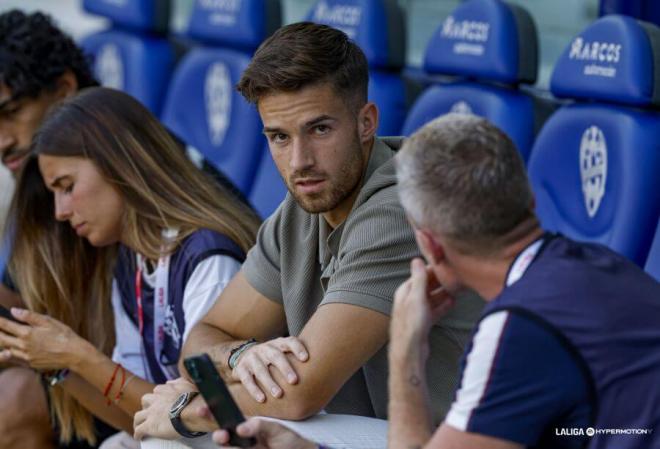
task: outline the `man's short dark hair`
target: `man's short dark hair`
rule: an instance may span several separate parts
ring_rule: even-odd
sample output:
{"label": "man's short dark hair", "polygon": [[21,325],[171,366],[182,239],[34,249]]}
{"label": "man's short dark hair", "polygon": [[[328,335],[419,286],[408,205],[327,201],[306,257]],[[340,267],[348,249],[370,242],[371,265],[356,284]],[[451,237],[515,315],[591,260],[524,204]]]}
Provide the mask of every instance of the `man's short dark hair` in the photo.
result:
{"label": "man's short dark hair", "polygon": [[329,82],[348,104],[362,105],[367,102],[368,86],[368,64],[363,51],[343,32],[328,26],[309,22],[301,22],[282,27],[260,45],[238,84],[237,88],[248,101],[255,103],[265,95],[277,92],[294,92],[310,85]]}
{"label": "man's short dark hair", "polygon": [[56,27],[50,17],[40,12],[28,14],[18,10],[12,10],[0,15],[0,81],[8,87],[15,98],[24,96],[35,97],[44,91],[53,89],[60,76],[67,70],[71,70],[77,79],[79,88],[99,85],[92,75],[89,62],[82,51],[74,42],[72,38]]}

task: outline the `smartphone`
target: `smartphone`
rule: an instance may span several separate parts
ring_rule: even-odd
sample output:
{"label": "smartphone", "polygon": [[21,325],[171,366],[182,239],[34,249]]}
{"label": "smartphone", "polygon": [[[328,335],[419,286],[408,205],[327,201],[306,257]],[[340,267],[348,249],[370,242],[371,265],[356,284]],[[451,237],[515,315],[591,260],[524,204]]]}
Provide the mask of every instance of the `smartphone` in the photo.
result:
{"label": "smartphone", "polygon": [[10,312],[10,310],[5,307],[1,305],[0,306],[0,317],[4,318],[17,323],[21,324],[25,324],[25,323],[18,321]]}
{"label": "smartphone", "polygon": [[200,393],[205,400],[218,425],[229,432],[230,436],[229,445],[247,448],[255,446],[257,441],[253,438],[244,438],[237,435],[235,430],[237,425],[245,421],[244,417],[219,374],[208,354],[202,354],[184,359],[184,364],[191,378],[196,385]]}

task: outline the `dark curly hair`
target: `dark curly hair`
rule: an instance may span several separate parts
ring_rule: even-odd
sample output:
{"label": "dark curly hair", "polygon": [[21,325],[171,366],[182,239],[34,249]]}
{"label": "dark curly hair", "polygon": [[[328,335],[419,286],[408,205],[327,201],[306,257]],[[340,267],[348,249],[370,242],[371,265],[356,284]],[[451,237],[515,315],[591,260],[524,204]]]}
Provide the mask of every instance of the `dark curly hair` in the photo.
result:
{"label": "dark curly hair", "polygon": [[27,14],[19,10],[12,10],[0,15],[0,81],[10,89],[14,98],[25,96],[36,97],[45,90],[53,89],[57,80],[67,69],[73,72],[80,88],[98,85],[98,81],[93,77],[90,67],[90,62],[81,49],[74,43],[73,39],[56,27],[50,17],[40,12]]}

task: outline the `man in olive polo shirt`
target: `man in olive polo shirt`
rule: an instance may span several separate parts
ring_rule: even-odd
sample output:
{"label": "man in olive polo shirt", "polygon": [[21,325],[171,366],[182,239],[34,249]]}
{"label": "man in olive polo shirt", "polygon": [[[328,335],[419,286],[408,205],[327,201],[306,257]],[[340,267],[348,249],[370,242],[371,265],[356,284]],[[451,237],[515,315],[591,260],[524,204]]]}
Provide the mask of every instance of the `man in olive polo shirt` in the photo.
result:
{"label": "man in olive polo shirt", "polygon": [[[244,414],[300,420],[322,411],[387,418],[387,341],[392,301],[396,287],[408,278],[410,259],[419,256],[414,235],[398,200],[393,156],[400,143],[397,139],[377,139],[378,109],[367,100],[368,68],[363,52],[342,32],[319,24],[299,23],[281,28],[260,46],[237,87],[259,109],[272,156],[290,192],[278,209],[263,225],[241,271],[231,281],[206,317],[190,333],[182,358],[208,351]],[[457,307],[432,330],[428,371],[430,395],[436,410],[435,423],[440,423],[451,402],[458,373],[459,356],[484,303],[471,295],[459,299]],[[167,412],[176,399],[192,389],[187,381],[162,386],[142,400],[144,409],[135,416],[136,437],[178,438]],[[176,425],[185,435],[191,431],[208,431],[218,426],[200,411],[201,398],[194,398],[190,405],[175,409]]]}

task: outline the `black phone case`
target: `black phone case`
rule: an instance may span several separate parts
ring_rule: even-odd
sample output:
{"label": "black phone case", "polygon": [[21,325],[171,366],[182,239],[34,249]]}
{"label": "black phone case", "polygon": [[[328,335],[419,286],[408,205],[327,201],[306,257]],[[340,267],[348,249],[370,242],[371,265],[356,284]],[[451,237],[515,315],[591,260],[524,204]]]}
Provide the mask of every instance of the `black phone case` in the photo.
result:
{"label": "black phone case", "polygon": [[236,404],[214,365],[208,354],[202,354],[200,355],[191,357],[184,359],[184,364],[191,378],[196,385],[200,393],[205,400],[218,425],[229,432],[230,436],[229,445],[247,448],[257,445],[255,438],[244,438],[237,435],[235,431],[236,426],[246,420]]}
{"label": "black phone case", "polygon": [[0,317],[4,318],[17,323],[21,324],[25,324],[26,323],[22,323],[12,316],[9,310],[10,309],[8,309],[1,305],[0,306]]}

